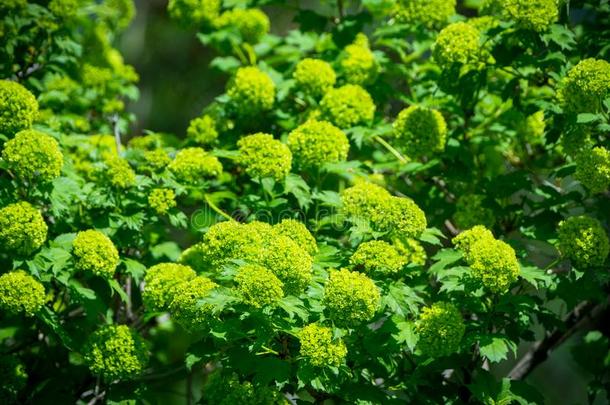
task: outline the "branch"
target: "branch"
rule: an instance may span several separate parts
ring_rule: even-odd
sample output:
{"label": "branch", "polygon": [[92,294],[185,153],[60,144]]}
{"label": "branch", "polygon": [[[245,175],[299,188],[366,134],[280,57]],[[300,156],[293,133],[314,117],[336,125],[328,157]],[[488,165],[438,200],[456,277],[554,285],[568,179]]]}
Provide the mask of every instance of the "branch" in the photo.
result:
{"label": "branch", "polygon": [[528,376],[533,370],[547,359],[553,350],[557,348],[578,331],[588,327],[603,316],[607,311],[608,301],[597,305],[588,302],[584,302],[579,305],[567,315],[564,321],[566,329],[556,330],[547,336],[542,340],[533,345],[529,350],[517,363],[508,374],[508,378],[515,380],[521,380]]}

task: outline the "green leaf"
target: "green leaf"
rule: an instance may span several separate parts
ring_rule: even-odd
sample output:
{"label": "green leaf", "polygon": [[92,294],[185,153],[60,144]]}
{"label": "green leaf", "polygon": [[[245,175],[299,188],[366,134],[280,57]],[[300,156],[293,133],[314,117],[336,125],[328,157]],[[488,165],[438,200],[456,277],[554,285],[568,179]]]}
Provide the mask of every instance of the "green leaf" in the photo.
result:
{"label": "green leaf", "polygon": [[502,336],[492,335],[485,335],[479,338],[479,348],[480,354],[488,359],[491,363],[496,363],[507,359],[507,354],[511,348],[513,352],[516,350],[516,346],[513,342]]}
{"label": "green leaf", "polygon": [[146,271],[146,267],[139,262],[133,259],[128,258],[124,258],[121,262],[125,265],[126,273],[130,274],[134,279],[135,283],[140,283],[142,280]]}
{"label": "green leaf", "polygon": [[118,293],[121,299],[124,303],[128,303],[130,300],[129,296],[127,294],[124,290],[120,285],[117,280],[113,279],[112,280],[108,280],[108,282],[111,288],[114,292]]}
{"label": "green leaf", "polygon": [[544,270],[534,266],[521,266],[520,277],[521,277],[536,288],[543,287],[548,287],[553,284],[554,279],[552,274],[547,274]]}
{"label": "green leaf", "polygon": [[577,123],[584,124],[590,123],[603,120],[603,116],[601,114],[583,113],[579,113],[577,117]]}

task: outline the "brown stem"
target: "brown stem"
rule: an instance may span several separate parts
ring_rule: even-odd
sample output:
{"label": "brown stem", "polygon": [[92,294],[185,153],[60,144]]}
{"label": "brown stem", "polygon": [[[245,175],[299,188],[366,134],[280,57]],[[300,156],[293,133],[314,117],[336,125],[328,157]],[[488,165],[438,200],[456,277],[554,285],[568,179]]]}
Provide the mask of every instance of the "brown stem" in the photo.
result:
{"label": "brown stem", "polygon": [[555,330],[554,332],[549,334],[542,340],[533,345],[515,365],[509,373],[508,377],[513,380],[521,380],[527,377],[534,369],[545,361],[553,351],[578,331],[589,327],[606,314],[608,309],[608,301],[597,305],[589,302],[584,302],[579,305],[567,315],[564,321],[565,328]]}

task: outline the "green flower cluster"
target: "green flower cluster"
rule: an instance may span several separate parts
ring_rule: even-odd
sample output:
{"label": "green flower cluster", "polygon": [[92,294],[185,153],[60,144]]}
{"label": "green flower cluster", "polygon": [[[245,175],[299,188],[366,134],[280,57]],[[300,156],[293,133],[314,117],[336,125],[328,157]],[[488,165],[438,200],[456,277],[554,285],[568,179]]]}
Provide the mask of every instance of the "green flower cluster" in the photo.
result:
{"label": "green flower cluster", "polygon": [[375,80],[379,70],[379,66],[374,55],[369,46],[368,38],[360,32],[356,37],[353,43],[345,47],[339,61],[343,73],[348,83],[360,85],[368,84]]}
{"label": "green flower cluster", "polygon": [[589,128],[582,126],[573,126],[567,129],[564,133],[561,134],[560,141],[561,147],[564,153],[574,159],[582,152],[592,149],[594,145]]}
{"label": "green flower cluster", "polygon": [[10,314],[16,315],[23,314],[30,317],[36,314],[42,307],[45,301],[45,290],[42,284],[33,277],[22,270],[18,270],[3,274],[0,278],[0,309]]}
{"label": "green flower cluster", "polygon": [[256,116],[261,113],[271,110],[273,107],[275,99],[275,85],[269,76],[256,67],[243,67],[238,69],[236,75],[229,84],[227,91],[230,102],[238,115],[242,117],[251,118]]}
{"label": "green flower cluster", "polygon": [[316,98],[320,97],[327,91],[333,87],[336,81],[336,74],[330,64],[322,60],[309,58],[305,58],[297,63],[293,76],[297,86],[303,92]]}
{"label": "green flower cluster", "polygon": [[546,31],[553,23],[557,21],[559,15],[558,4],[558,0],[498,0],[500,6],[505,14],[517,24],[520,28],[541,32]]}
{"label": "green flower cluster", "polygon": [[542,143],[546,128],[546,124],[544,115],[544,111],[540,110],[526,117],[523,121],[519,123],[517,129],[522,138],[526,140],[532,144],[538,144]]}
{"label": "green flower cluster", "polygon": [[597,147],[583,151],[576,156],[576,171],[574,177],[593,193],[601,193],[606,191],[610,185],[610,151],[603,147]]}
{"label": "green flower cluster", "polygon": [[342,212],[353,221],[369,221],[374,228],[383,231],[390,232],[395,235],[407,238],[418,237],[425,229],[427,225],[425,214],[411,198],[391,196],[388,191],[380,186],[366,182],[360,182],[355,185],[342,191],[341,195],[342,207]]}
{"label": "green flower cluster", "polygon": [[262,405],[287,404],[286,400],[278,391],[266,386],[258,385],[248,381],[241,382],[236,374],[227,375],[223,375],[221,371],[215,371],[208,379],[203,389],[202,404],[213,405],[237,405],[241,404]]}
{"label": "green flower cluster", "polygon": [[429,307],[423,308],[416,325],[416,332],[419,336],[417,346],[421,351],[424,356],[435,358],[449,355],[458,351],[465,331],[465,327],[462,316],[458,309],[452,304],[444,302],[438,302]]}
{"label": "green flower cluster", "polygon": [[190,121],[189,127],[187,129],[187,137],[192,140],[197,144],[206,145],[212,144],[218,137],[218,132],[216,128],[216,121],[208,114],[198,117]]}
{"label": "green flower cluster", "polygon": [[349,327],[357,325],[371,320],[380,306],[380,292],[372,280],[365,275],[357,272],[352,272],[346,269],[332,270],[325,285],[323,302],[328,310],[330,317],[337,325]]}
{"label": "green flower cluster", "polygon": [[73,248],[72,252],[74,256],[76,269],[83,271],[89,272],[95,275],[108,279],[112,278],[119,263],[119,255],[117,249],[109,237],[97,230],[86,230],[78,233],[73,242]]}
{"label": "green flower cluster", "polygon": [[284,291],[288,294],[298,294],[303,291],[311,279],[313,259],[304,246],[301,246],[290,237],[284,235],[280,225],[280,231],[268,224],[256,221],[248,224],[241,224],[234,221],[216,223],[212,226],[204,236],[202,245],[195,254],[201,254],[201,262],[208,263],[211,268],[218,268],[234,260],[240,259],[253,264],[257,264],[270,270],[284,283]]}
{"label": "green flower cluster", "polygon": [[436,62],[444,69],[449,68],[456,64],[470,64],[479,61],[481,51],[480,44],[480,34],[478,29],[470,24],[462,22],[457,22],[449,25],[441,30],[436,39],[434,46],[433,55]]}
{"label": "green flower cluster", "polygon": [[49,10],[56,16],[62,19],[69,19],[75,16],[78,11],[79,7],[79,0],[51,0],[48,5]]}
{"label": "green flower cluster", "polygon": [[292,152],[297,163],[304,168],[320,168],[326,164],[346,161],[350,145],[347,137],[343,131],[327,121],[308,120],[289,133],[287,140],[288,146]]}
{"label": "green flower cluster", "polygon": [[34,95],[21,85],[15,82],[6,80],[0,80],[0,133],[10,137],[17,132],[31,127],[38,114],[38,104]]}
{"label": "green flower cluster", "polygon": [[464,194],[459,197],[456,203],[456,211],[453,217],[457,226],[462,229],[469,229],[477,225],[482,225],[486,227],[492,227],[495,221],[495,216],[493,210],[485,206],[484,201],[486,196],[477,194]]}
{"label": "green flower cluster", "polygon": [[386,200],[390,199],[391,195],[386,189],[376,184],[364,181],[360,181],[353,186],[345,189],[341,192],[342,212],[348,216],[354,218],[361,218],[370,219],[374,224],[378,221],[380,216],[379,209]]}
{"label": "green flower cluster", "polygon": [[200,275],[189,280],[178,283],[173,290],[173,298],[170,305],[170,311],[172,318],[186,329],[192,331],[202,330],[208,326],[213,316],[213,305],[209,304],[203,304],[199,302],[209,296],[212,291],[218,285],[206,277]]}
{"label": "green flower cluster", "polygon": [[136,185],[136,174],[129,164],[128,160],[115,156],[110,156],[105,159],[105,164],[107,168],[106,174],[111,185],[119,189],[126,189]]}
{"label": "green flower cluster", "polygon": [[24,389],[27,383],[28,377],[25,367],[21,360],[17,357],[13,355],[0,355],[0,403],[7,404],[17,403],[17,398],[20,391]]}
{"label": "green flower cluster", "polygon": [[32,253],[42,246],[47,237],[48,228],[40,212],[27,202],[17,202],[19,203],[10,204],[0,210],[0,246],[3,250],[26,256]]}
{"label": "green flower cluster", "polygon": [[234,278],[236,284],[235,289],[237,293],[245,304],[249,305],[255,308],[260,308],[269,305],[274,305],[284,297],[283,284],[276,276],[273,272],[259,265],[245,265],[240,268]]}
{"label": "green flower cluster", "polygon": [[206,26],[210,26],[216,22],[220,14],[221,0],[169,0],[167,8],[169,14],[171,18],[177,21],[184,26],[198,28],[203,25]]}
{"label": "green flower cluster", "polygon": [[258,133],[241,138],[237,143],[239,149],[238,164],[245,166],[245,171],[251,178],[258,178],[271,177],[278,181],[283,180],[290,171],[292,164],[292,154],[289,148],[285,144],[278,140],[274,139],[273,135],[262,133]]}
{"label": "green flower cluster", "polygon": [[520,266],[513,248],[505,242],[495,239],[491,233],[481,226],[475,226],[468,234],[463,237],[458,236],[454,239],[454,243],[464,251],[464,257],[471,269],[470,276],[488,290],[495,294],[501,294],[507,292],[511,284],[516,281],[520,273]]}
{"label": "green flower cluster", "polygon": [[445,25],[448,19],[455,14],[456,0],[398,0],[395,9],[395,17],[399,22],[414,26],[424,26],[428,28],[436,28]]}
{"label": "green flower cluster", "polygon": [[394,246],[384,241],[378,240],[374,240],[360,244],[350,259],[350,264],[357,269],[362,269],[368,273],[381,273],[383,274],[399,272],[408,262],[407,258],[400,253]]}
{"label": "green flower cluster", "polygon": [[216,22],[217,28],[233,27],[239,32],[243,40],[248,43],[253,44],[259,43],[269,31],[270,27],[270,22],[268,16],[261,10],[257,8],[245,9],[234,8],[223,13]]}
{"label": "green flower cluster", "polygon": [[223,171],[222,165],[216,157],[211,155],[201,148],[197,147],[184,148],[178,152],[173,160],[168,166],[169,169],[179,181],[188,184],[196,184],[207,178],[211,178],[218,177]]}
{"label": "green flower cluster", "polygon": [[393,133],[399,147],[403,148],[406,153],[409,157],[416,158],[424,156],[429,156],[435,153],[444,151],[447,133],[447,128],[445,120],[439,111],[428,108],[416,106],[410,106],[399,113],[393,124]]}
{"label": "green flower cluster", "polygon": [[584,215],[572,217],[560,222],[558,227],[559,249],[563,257],[570,259],[576,268],[582,269],[602,266],[606,260],[610,250],[609,240],[606,232],[599,221],[593,218]]}
{"label": "green flower cluster", "polygon": [[165,215],[172,208],[176,207],[177,204],[175,198],[175,194],[174,190],[166,188],[154,188],[150,193],[148,197],[148,202],[150,207],[159,215]]}
{"label": "green flower cluster", "polygon": [[337,367],[342,364],[347,354],[347,348],[341,339],[333,339],[332,329],[313,323],[302,328],[298,335],[300,343],[300,355],[311,365],[315,367]]}
{"label": "green flower cluster", "polygon": [[303,223],[297,220],[286,218],[288,219],[284,219],[273,227],[275,231],[282,235],[286,236],[293,240],[299,246],[306,250],[310,256],[314,257],[318,252],[318,248],[316,240]]}
{"label": "green flower cluster", "polygon": [[128,27],[134,18],[136,13],[135,5],[133,0],[105,0],[105,4],[110,12],[109,15],[114,21],[113,22],[116,27],[120,31]]}
{"label": "green flower cluster", "polygon": [[482,225],[476,225],[454,237],[452,241],[455,246],[463,252],[465,257],[468,257],[475,243],[481,240],[493,240],[494,238],[493,233],[484,226]]}
{"label": "green flower cluster", "polygon": [[422,266],[425,265],[427,259],[427,255],[425,250],[421,243],[414,239],[410,238],[396,238],[393,242],[395,247],[403,258],[405,259],[407,263],[411,263]]}
{"label": "green flower cluster", "polygon": [[145,341],[135,332],[125,325],[105,325],[89,336],[83,348],[83,355],[84,361],[92,373],[101,377],[108,382],[133,379],[142,373],[148,362],[149,354]]}
{"label": "green flower cluster", "polygon": [[53,137],[35,130],[24,130],[17,133],[14,138],[6,142],[3,149],[2,154],[3,159],[7,162],[8,169],[13,171],[15,175],[27,181],[38,180],[45,182],[51,181],[59,176],[63,165],[63,156],[58,143]]}
{"label": "green flower cluster", "polygon": [[167,152],[163,149],[159,148],[160,149],[156,149],[144,152],[143,155],[144,163],[138,168],[145,172],[153,173],[157,173],[165,169],[169,164],[172,160]]}
{"label": "green flower cluster", "polygon": [[320,108],[323,118],[331,122],[340,128],[348,128],[369,122],[373,119],[376,107],[370,94],[364,89],[358,85],[351,84],[347,84],[341,87],[330,89],[324,96],[320,103]]}
{"label": "green flower cluster", "polygon": [[165,311],[169,309],[180,283],[188,281],[196,277],[196,273],[191,267],[184,265],[172,263],[160,263],[147,269],[144,279],[145,286],[142,295],[143,303],[149,311],[158,312]]}
{"label": "green flower cluster", "polygon": [[610,63],[604,60],[589,58],[581,61],[569,71],[566,77],[560,82],[560,86],[558,90],[558,97],[565,111],[571,113],[582,113],[586,112],[595,113],[602,110],[602,104],[603,100],[610,96]]}

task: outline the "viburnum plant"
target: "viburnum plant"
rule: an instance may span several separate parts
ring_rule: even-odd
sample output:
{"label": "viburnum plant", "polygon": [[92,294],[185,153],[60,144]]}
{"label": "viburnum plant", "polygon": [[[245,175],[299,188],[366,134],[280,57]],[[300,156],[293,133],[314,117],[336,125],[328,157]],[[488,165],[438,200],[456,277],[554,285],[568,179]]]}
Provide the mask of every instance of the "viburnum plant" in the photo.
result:
{"label": "viburnum plant", "polygon": [[[586,394],[590,403],[610,397],[609,292],[610,82],[610,9],[608,1],[506,0],[375,0],[323,2],[300,8],[299,3],[270,0],[169,0],[167,16],[216,53],[209,67],[226,74],[226,90],[189,123],[185,133],[131,132],[135,117],[126,111],[126,103],[137,98],[137,74],[114,46],[136,13],[132,0],[3,0],[0,6],[0,403],[188,403],[215,404],[338,403],[378,404],[393,403],[544,403],[545,398],[525,378],[561,345],[570,340],[572,355],[591,381]],[[286,32],[276,32],[264,9],[294,18]]]}

